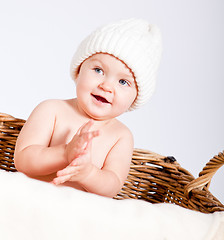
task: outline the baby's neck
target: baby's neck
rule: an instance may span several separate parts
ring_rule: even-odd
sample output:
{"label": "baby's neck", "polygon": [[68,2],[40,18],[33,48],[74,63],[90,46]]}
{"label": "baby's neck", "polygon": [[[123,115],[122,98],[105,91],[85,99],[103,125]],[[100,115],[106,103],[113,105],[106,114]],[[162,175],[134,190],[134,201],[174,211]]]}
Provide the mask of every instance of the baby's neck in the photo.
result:
{"label": "baby's neck", "polygon": [[94,124],[92,128],[92,130],[94,130],[101,129],[102,127],[110,125],[117,121],[116,118],[114,118],[102,120],[95,119],[88,115],[82,110],[78,104],[77,98],[73,98],[75,99],[71,99],[72,101],[71,103],[73,107],[77,113],[80,118],[80,119],[82,122],[86,122],[90,120],[91,119],[95,120],[94,121]]}

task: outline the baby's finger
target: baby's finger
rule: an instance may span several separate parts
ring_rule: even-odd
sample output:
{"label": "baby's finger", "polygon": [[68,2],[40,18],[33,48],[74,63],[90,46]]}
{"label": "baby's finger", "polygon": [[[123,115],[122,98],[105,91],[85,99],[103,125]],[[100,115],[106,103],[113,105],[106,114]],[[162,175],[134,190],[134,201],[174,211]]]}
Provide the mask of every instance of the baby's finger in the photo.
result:
{"label": "baby's finger", "polygon": [[85,153],[86,155],[87,152],[91,150],[92,144],[92,139],[88,141],[86,146],[84,154]]}
{"label": "baby's finger", "polygon": [[84,123],[78,130],[76,134],[78,134],[79,135],[82,129],[87,123]]}
{"label": "baby's finger", "polygon": [[75,175],[79,172],[79,168],[73,165],[69,165],[71,166],[67,167],[64,169],[57,172],[57,177],[65,176],[71,174]]}
{"label": "baby's finger", "polygon": [[[83,159],[83,155],[80,156],[74,160],[70,163],[70,166],[75,166],[73,167],[79,168],[77,167],[82,164],[84,160]],[[78,170],[80,169],[76,169]]]}
{"label": "baby's finger", "polygon": [[90,120],[86,123],[83,125],[82,126],[79,130],[80,130],[80,134],[87,132],[88,132],[94,123],[94,122],[92,119]]}
{"label": "baby's finger", "polygon": [[91,141],[93,138],[99,136],[99,130],[94,131],[90,132],[84,134],[84,138],[86,141],[87,142]]}
{"label": "baby's finger", "polygon": [[69,174],[71,172],[71,168],[75,168],[74,167],[70,165],[68,166],[67,167],[63,169],[58,171],[57,173],[57,177],[63,176]]}
{"label": "baby's finger", "polygon": [[76,141],[77,147],[80,149],[84,149],[82,150],[86,149],[87,146],[89,141],[90,141],[94,138],[98,136],[99,136],[99,130],[95,131],[89,132],[85,132],[85,133],[79,135],[79,137]]}
{"label": "baby's finger", "polygon": [[53,179],[52,183],[56,185],[63,184],[65,182],[70,180],[72,176],[73,175],[68,175],[59,177]]}
{"label": "baby's finger", "polygon": [[88,131],[92,125],[91,126],[91,122],[93,122],[92,118],[91,120],[90,120],[82,125],[78,130],[77,133],[78,134],[82,133],[80,132]]}

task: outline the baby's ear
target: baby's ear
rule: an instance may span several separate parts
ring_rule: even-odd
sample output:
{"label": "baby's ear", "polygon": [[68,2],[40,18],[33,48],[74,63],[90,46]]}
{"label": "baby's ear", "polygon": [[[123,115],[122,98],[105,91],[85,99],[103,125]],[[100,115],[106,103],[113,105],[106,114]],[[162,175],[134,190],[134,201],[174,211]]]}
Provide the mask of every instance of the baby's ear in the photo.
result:
{"label": "baby's ear", "polygon": [[79,71],[76,71],[74,74],[74,79],[73,77],[75,84],[77,82],[78,74],[79,76]]}
{"label": "baby's ear", "polygon": [[80,72],[81,64],[77,69],[74,74],[74,80],[76,83],[76,79],[77,79]]}
{"label": "baby's ear", "polygon": [[80,70],[82,64],[80,64],[75,73],[75,78],[78,77]]}

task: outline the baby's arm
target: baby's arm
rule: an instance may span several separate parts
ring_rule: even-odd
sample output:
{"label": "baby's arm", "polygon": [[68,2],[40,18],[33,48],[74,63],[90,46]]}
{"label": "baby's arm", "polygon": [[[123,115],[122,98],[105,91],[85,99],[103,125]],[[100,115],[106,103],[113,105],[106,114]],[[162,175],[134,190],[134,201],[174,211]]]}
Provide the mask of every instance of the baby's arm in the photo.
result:
{"label": "baby's arm", "polygon": [[73,138],[68,144],[63,144],[55,146],[49,146],[52,138],[57,117],[57,110],[60,100],[47,100],[38,105],[34,110],[25,124],[17,140],[14,158],[16,169],[32,177],[44,175],[48,175],[57,171],[64,168],[69,165],[71,161],[81,154],[84,148],[86,140],[90,140],[98,135],[98,131],[88,131],[91,126],[91,122],[84,124]]}
{"label": "baby's arm", "polygon": [[59,184],[68,181],[75,181],[79,183],[86,191],[105,196],[112,197],[116,195],[122,187],[129,171],[130,164],[133,151],[133,139],[132,135],[129,130],[125,130],[122,136],[110,151],[105,161],[105,163],[102,169],[98,168],[91,163],[90,155],[91,147],[91,140],[88,144],[88,148],[86,149],[86,153],[82,155],[71,163],[68,167],[58,172],[57,177],[54,181],[55,184]]}
{"label": "baby's arm", "polygon": [[65,145],[63,144],[58,146],[50,147],[49,146],[52,136],[54,130],[54,126],[56,119],[56,100],[47,100],[38,105],[31,114],[20,133],[20,134],[17,140],[14,158],[16,169],[30,176],[47,175],[57,171],[69,165],[65,156]]}

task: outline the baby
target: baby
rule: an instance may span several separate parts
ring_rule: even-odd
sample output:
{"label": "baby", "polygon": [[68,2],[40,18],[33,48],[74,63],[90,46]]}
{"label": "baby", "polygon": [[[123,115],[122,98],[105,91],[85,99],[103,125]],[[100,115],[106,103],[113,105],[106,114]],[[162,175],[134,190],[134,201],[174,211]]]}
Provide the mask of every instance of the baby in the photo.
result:
{"label": "baby", "polygon": [[57,185],[61,184],[85,191],[108,197],[113,197],[120,191],[128,174],[133,151],[133,137],[129,129],[115,118],[123,113],[141,107],[151,96],[155,86],[155,80],[161,54],[161,39],[160,32],[156,26],[150,25],[145,21],[140,19],[130,19],[120,21],[101,27],[88,36],[80,45],[72,59],[71,68],[71,75],[76,85],[77,98],[65,100],[47,100],[39,104],[33,111],[21,131],[16,144],[14,159],[17,170],[31,177],[52,183]]}

